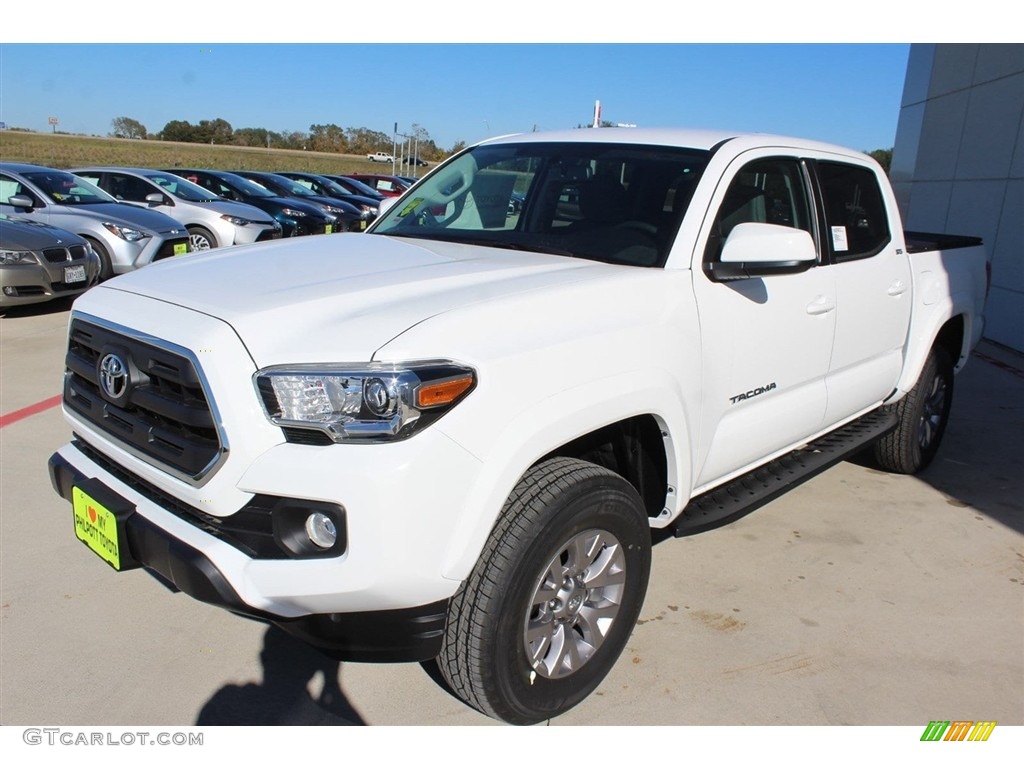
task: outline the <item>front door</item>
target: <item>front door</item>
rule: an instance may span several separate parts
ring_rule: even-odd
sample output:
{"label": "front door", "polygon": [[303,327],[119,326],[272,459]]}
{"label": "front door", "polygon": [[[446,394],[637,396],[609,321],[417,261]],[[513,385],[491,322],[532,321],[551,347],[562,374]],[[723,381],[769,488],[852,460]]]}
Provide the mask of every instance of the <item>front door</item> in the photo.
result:
{"label": "front door", "polygon": [[[833,272],[819,256],[818,264],[800,273],[719,281],[695,264],[692,272],[701,328],[703,364],[703,403],[698,446],[697,489],[716,484],[771,455],[789,449],[821,429],[827,406],[825,379],[828,372],[836,320],[836,287]],[[716,261],[733,227],[744,222],[767,223],[804,230],[818,243],[816,220],[811,203],[808,166],[798,158],[760,150],[736,158],[713,197],[711,211],[698,242],[704,263]]]}

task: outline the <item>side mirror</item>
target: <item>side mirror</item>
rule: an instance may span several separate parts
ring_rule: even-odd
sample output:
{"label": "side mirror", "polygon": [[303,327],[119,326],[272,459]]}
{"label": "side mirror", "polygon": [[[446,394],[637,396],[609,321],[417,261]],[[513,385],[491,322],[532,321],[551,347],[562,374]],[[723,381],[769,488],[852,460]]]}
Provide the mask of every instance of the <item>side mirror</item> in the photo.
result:
{"label": "side mirror", "polygon": [[378,216],[382,216],[386,211],[392,207],[397,200],[397,197],[386,197],[380,201],[378,212]]}
{"label": "side mirror", "polygon": [[150,206],[169,205],[174,205],[166,196],[159,192],[154,192],[145,196],[145,200]]}
{"label": "side mirror", "polygon": [[720,261],[704,264],[715,280],[731,280],[797,273],[808,270],[817,263],[817,255],[813,239],[807,231],[779,225],[759,223],[740,223],[733,228],[724,245]]}
{"label": "side mirror", "polygon": [[8,204],[15,207],[20,208],[32,209],[34,206],[33,200],[28,195],[20,194],[11,196],[8,199]]}

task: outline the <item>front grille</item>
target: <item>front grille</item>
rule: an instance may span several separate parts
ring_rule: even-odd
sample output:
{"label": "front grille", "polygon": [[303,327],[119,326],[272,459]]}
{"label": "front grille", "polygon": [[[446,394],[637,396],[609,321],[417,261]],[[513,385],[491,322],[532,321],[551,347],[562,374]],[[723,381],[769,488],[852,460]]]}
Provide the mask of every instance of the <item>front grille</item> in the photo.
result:
{"label": "front grille", "polygon": [[50,248],[43,251],[44,258],[50,263],[60,263],[69,261],[71,258],[69,255],[68,250],[64,248]]}
{"label": "front grille", "polygon": [[52,291],[59,293],[68,291],[85,289],[90,284],[86,281],[79,281],[71,283],[60,281],[58,282],[50,283]]}
{"label": "front grille", "polygon": [[184,237],[176,238],[166,240],[157,252],[153,259],[155,261],[167,258],[175,257],[174,246],[184,244],[187,246],[189,241],[187,236]]}
{"label": "front grille", "polygon": [[282,238],[282,231],[279,229],[273,229],[271,230],[265,230],[258,235],[256,242],[268,241]]}
{"label": "front grille", "polygon": [[50,263],[61,263],[79,260],[86,258],[86,248],[82,245],[74,245],[67,248],[58,247],[46,249],[42,252],[46,261]]}
{"label": "front grille", "polygon": [[[213,415],[196,368],[186,356],[119,331],[74,318],[71,325],[66,361],[64,401],[69,408],[133,453],[188,479],[198,481],[212,468],[224,450]],[[125,392],[116,398],[101,390],[99,366],[106,354],[115,354],[127,367],[128,382]]]}

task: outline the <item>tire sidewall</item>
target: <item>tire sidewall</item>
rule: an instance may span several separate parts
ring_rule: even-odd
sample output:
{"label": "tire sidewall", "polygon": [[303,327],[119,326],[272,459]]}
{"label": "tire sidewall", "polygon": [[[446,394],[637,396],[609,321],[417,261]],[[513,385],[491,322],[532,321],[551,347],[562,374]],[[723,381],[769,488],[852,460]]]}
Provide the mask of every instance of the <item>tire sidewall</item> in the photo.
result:
{"label": "tire sidewall", "polygon": [[207,248],[195,249],[199,251],[211,250],[217,247],[217,243],[212,233],[201,227],[194,226],[187,228],[191,246],[192,238],[204,238],[207,242]]}
{"label": "tire sidewall", "polygon": [[[512,723],[529,724],[558,715],[582,701],[598,686],[618,659],[638,618],[646,591],[650,568],[650,532],[645,518],[637,514],[639,500],[606,482],[604,478],[591,478],[566,501],[547,510],[547,519],[537,526],[522,548],[525,553],[509,572],[492,609],[500,616],[487,639],[495,660],[487,687],[498,691],[499,701],[507,705],[507,711],[498,711],[499,716]],[[595,653],[576,673],[557,679],[545,678],[530,667],[524,640],[524,623],[531,607],[538,580],[545,568],[568,541],[578,534],[593,529],[605,530],[615,536],[623,547],[626,564],[626,579],[620,609],[609,633]]]}
{"label": "tire sidewall", "polygon": [[108,280],[114,276],[112,261],[108,251],[104,244],[92,237],[85,237],[98,257],[100,262],[99,281]]}
{"label": "tire sidewall", "polygon": [[[928,359],[921,380],[921,385],[914,406],[912,418],[915,461],[920,470],[926,468],[934,458],[941,444],[948,422],[951,409],[953,390],[953,377],[948,355],[940,348],[936,348]],[[940,421],[928,447],[921,446],[918,434],[934,384],[937,379],[942,379],[945,388]]]}

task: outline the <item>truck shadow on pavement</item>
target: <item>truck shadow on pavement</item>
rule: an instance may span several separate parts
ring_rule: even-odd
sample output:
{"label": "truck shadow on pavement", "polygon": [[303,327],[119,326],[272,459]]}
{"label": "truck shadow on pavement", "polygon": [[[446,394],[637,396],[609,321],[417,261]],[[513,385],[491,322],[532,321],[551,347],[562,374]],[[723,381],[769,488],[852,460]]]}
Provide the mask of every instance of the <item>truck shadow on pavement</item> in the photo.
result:
{"label": "truck shadow on pavement", "polygon": [[[242,685],[224,685],[202,707],[194,723],[198,726],[229,725],[331,726],[367,724],[342,693],[339,681],[341,663],[322,654],[313,648],[293,638],[276,626],[270,626],[266,631],[260,659],[263,669],[263,680]],[[318,695],[311,695],[309,688],[311,682],[323,684]]]}
{"label": "truck shadow on pavement", "polygon": [[[916,477],[943,494],[949,506],[965,508],[965,512],[978,512],[1018,532],[1024,532],[1024,477],[1021,460],[1024,449],[1024,356],[983,343],[970,362],[956,378],[950,420],[941,446],[932,464]],[[880,472],[869,453],[856,458],[853,463]]]}

